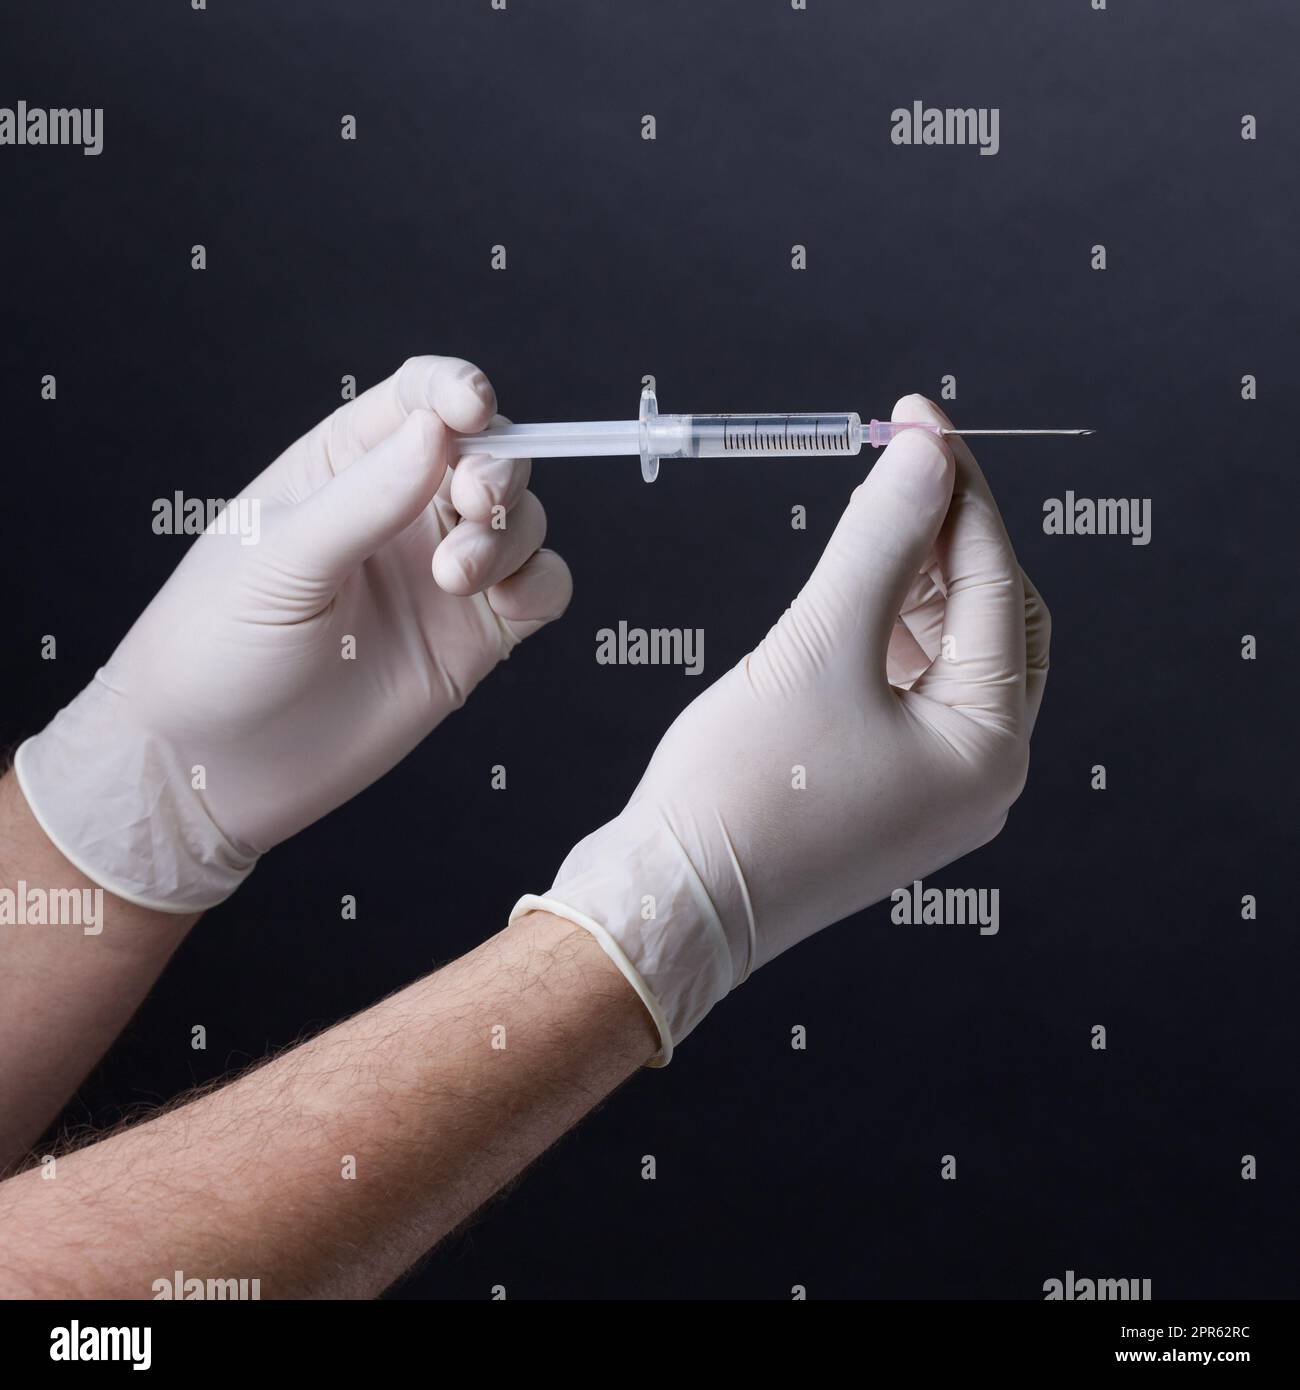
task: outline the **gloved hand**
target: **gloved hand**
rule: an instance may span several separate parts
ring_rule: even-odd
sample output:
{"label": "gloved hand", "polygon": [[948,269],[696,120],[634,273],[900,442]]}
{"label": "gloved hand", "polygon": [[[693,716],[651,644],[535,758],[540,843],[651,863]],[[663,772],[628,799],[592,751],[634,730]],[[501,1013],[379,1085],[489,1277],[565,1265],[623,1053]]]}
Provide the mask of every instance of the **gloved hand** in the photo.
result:
{"label": "gloved hand", "polygon": [[[637,991],[659,1026],[662,1063],[711,1008],[756,969],[796,943],[987,842],[999,832],[1025,781],[1030,735],[1047,675],[1047,610],[1018,565],[988,486],[964,444],[914,430],[892,442],[857,489],[806,587],[756,649],[696,699],[670,727],[626,809],[570,852],[547,896],[522,898],[511,920],[540,907],[591,931]],[[914,396],[898,402],[893,419],[949,423],[931,403]]]}
{"label": "gloved hand", "polygon": [[338,410],[289,448],[239,495],[261,504],[257,543],[211,528],[198,539],[92,683],[17,753],[16,774],[34,814],[57,847],[92,880],[132,902],[168,911],[194,911],[217,904],[237,887],[261,853],[327,813],[382,775],[419,743],[521,639],[563,612],[571,595],[571,577],[561,557],[541,549],[545,512],[528,488],[529,461],[467,457],[449,469],[448,431],[477,432],[493,418],[495,394],[481,371],[457,359],[424,356]]}

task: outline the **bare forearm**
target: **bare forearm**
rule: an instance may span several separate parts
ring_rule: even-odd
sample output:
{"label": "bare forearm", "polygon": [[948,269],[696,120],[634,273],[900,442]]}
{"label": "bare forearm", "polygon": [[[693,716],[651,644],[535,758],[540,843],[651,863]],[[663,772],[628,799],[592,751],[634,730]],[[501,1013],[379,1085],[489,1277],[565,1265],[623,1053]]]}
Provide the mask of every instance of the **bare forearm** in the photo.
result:
{"label": "bare forearm", "polygon": [[132,1015],[198,915],[172,915],[140,908],[100,889],[63,857],[36,823],[11,770],[0,779],[0,1172],[25,1153]]}
{"label": "bare forearm", "polygon": [[222,1089],[62,1159],[52,1180],[33,1170],[0,1185],[1,1295],[150,1297],[154,1281],[181,1269],[188,1277],[260,1278],[262,1296],[370,1297],[383,1289],[657,1051],[658,1037],[638,998],[594,941],[568,923],[534,912],[448,967]]}

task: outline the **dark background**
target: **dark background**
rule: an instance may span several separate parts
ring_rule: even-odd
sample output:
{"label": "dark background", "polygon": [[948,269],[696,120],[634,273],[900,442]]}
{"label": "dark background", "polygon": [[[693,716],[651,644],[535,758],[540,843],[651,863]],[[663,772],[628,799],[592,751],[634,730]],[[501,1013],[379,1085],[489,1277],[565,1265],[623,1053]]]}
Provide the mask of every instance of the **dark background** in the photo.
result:
{"label": "dark background", "polygon": [[[784,0],[526,0],[429,3],[48,3],[7,1],[0,31],[0,104],[105,106],[105,152],[0,148],[5,420],[3,742],[32,734],[100,665],[189,543],[150,531],[155,496],[229,496],[337,401],[344,372],[368,386],[415,352],[451,352],[482,364],[515,420],[629,416],[648,372],[666,410],[854,409],[886,417],[896,396],[959,379],[950,414],[971,425],[1095,425],[1091,441],[990,442],[980,452],[1020,554],[1055,616],[1052,668],[1028,788],[998,841],[929,882],[1002,889],[1002,932],[891,925],[886,904],[828,931],[755,977],[684,1045],[669,1071],[644,1073],[400,1289],[401,1296],[700,1297],[951,1297],[1039,1298],[1049,1276],[1151,1277],[1156,1298],[1297,1296],[1297,1209],[1293,493],[1299,9],[1292,1],[1028,0],[814,0],[799,14]],[[647,489],[633,460],[541,461],[533,476],[578,587],[566,620],[529,642],[390,777],[268,857],[232,902],[209,914],[66,1119],[100,1123],[239,1065],[370,1002],[498,929],[519,893],[544,890],[570,844],[620,808],[665,726],[704,683],[672,669],[597,666],[595,629],[618,624],[704,627],[707,681],[758,640],[808,574],[860,470],[856,462],[672,464]],[[892,146],[889,112],[913,102],[1001,108],[1001,152]],[[1044,536],[1041,503],[1065,493],[1153,498],[1153,541]],[[491,764],[507,764],[509,792],[489,790]],[[359,921],[339,921],[341,894],[358,896]],[[44,372],[58,375],[57,403],[38,399]],[[1240,660],[1241,634],[1259,637],[1259,661]],[[190,1051],[193,1023],[208,1025],[209,1051]],[[42,634],[58,635],[58,662],[39,659]],[[942,1154],[958,1156],[958,1181],[939,1181]],[[790,1051],[792,1024],[808,1026],[809,1051]],[[1242,374],[1259,377],[1259,401],[1240,400]],[[358,116],[359,140],[339,140],[342,114]],[[1240,920],[1242,894],[1258,895],[1259,920]],[[1258,116],[1259,140],[1241,141],[1242,114]],[[1107,765],[1109,790],[1090,790],[1092,764]]]}

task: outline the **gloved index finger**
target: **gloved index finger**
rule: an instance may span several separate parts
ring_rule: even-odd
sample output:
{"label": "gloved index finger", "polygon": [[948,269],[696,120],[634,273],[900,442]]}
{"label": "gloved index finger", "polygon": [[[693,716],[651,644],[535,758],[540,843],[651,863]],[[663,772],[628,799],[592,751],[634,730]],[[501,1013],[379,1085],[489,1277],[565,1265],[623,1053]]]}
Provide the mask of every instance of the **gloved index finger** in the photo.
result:
{"label": "gloved index finger", "polygon": [[482,371],[464,359],[438,356],[410,357],[397,372],[336,410],[326,423],[324,440],[332,473],[338,474],[394,433],[414,410],[432,410],[453,430],[470,434],[485,427],[496,410],[495,392]]}
{"label": "gloved index finger", "polygon": [[[956,462],[956,481],[949,511],[936,543],[936,554],[947,592],[940,651],[933,665],[917,682],[913,690],[1015,734],[1024,729],[1026,717],[1026,647],[1024,597],[1020,567],[988,483],[963,439],[948,435]],[[933,422],[952,427],[944,413],[920,396],[902,399],[894,409],[893,419]]]}
{"label": "gloved index finger", "polygon": [[[502,458],[469,452],[458,455],[454,448],[448,460],[449,468],[443,491],[461,517],[473,521],[490,522],[493,518],[494,508],[500,507],[508,511],[513,508],[526,489],[531,478],[532,462],[529,458]],[[494,414],[488,422],[489,428],[513,423],[502,414]]]}

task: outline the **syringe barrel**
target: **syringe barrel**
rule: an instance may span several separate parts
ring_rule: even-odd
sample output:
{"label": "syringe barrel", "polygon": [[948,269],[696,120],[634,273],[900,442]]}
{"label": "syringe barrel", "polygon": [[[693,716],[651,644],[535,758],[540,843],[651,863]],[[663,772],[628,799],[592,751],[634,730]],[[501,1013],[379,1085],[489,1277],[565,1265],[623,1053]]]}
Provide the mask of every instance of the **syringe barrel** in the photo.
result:
{"label": "syringe barrel", "polygon": [[676,433],[680,443],[677,454],[666,448],[659,451],[662,457],[712,458],[727,457],[857,455],[862,443],[861,419],[856,412],[806,413],[786,414],[731,414],[660,416],[658,423],[678,422]]}

